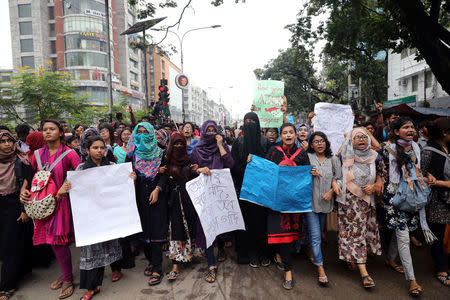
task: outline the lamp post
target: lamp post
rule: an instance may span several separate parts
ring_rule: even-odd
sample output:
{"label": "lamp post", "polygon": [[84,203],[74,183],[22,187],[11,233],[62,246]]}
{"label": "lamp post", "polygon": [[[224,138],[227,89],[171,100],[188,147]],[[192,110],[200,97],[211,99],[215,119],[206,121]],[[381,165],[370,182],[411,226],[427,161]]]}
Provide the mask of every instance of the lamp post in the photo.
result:
{"label": "lamp post", "polygon": [[[183,34],[181,38],[180,37],[176,32],[169,30],[167,31],[174,34],[178,39],[180,46],[180,52],[181,68],[182,74],[184,71],[184,61],[183,46],[183,42],[186,35],[191,32],[194,31],[206,29],[213,29],[221,27],[221,25],[210,25],[212,26],[207,26],[203,27],[195,28],[188,30]],[[186,94],[185,89],[182,89],[182,115],[183,123],[185,123],[185,102]],[[162,31],[166,31],[163,29],[153,29],[151,30]]]}

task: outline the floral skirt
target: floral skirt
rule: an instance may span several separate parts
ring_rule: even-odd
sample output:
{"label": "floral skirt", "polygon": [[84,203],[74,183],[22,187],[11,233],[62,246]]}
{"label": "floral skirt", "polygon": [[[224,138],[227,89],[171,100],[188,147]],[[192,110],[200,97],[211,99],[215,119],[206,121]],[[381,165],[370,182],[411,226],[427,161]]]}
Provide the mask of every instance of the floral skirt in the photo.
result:
{"label": "floral skirt", "polygon": [[376,217],[376,210],[371,205],[351,194],[347,193],[347,204],[338,203],[338,247],[339,259],[352,263],[366,263],[368,253],[375,255],[381,255],[381,246],[380,239]]}

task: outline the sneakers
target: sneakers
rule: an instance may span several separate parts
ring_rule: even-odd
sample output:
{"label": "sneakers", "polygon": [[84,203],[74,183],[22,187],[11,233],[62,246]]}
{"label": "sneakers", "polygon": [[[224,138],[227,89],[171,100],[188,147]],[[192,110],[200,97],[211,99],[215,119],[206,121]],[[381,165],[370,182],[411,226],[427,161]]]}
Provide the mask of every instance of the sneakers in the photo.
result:
{"label": "sneakers", "polygon": [[269,259],[266,257],[262,257],[261,260],[261,266],[266,267],[267,267],[271,264],[270,259]]}
{"label": "sneakers", "polygon": [[258,260],[252,259],[249,264],[252,268],[258,268],[260,266]]}

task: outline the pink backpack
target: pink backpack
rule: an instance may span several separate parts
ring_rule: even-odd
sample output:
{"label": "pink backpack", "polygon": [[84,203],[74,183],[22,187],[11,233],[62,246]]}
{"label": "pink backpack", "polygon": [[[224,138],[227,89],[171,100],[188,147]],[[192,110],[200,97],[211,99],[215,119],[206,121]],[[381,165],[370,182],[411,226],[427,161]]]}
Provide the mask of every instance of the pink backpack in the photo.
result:
{"label": "pink backpack", "polygon": [[300,153],[302,149],[300,148],[295,151],[293,155],[289,158],[287,156],[283,150],[280,146],[276,146],[275,148],[283,153],[283,160],[277,165],[282,166],[297,166],[295,162],[294,161],[295,157]]}
{"label": "pink backpack", "polygon": [[52,216],[56,208],[56,197],[58,190],[57,186],[53,179],[52,180],[51,172],[57,164],[61,162],[64,157],[70,152],[74,150],[69,149],[62,153],[49,167],[47,162],[43,167],[40,158],[39,150],[35,150],[34,154],[36,159],[38,170],[35,174],[32,180],[30,193],[31,193],[30,200],[24,204],[27,215],[31,217],[32,219],[43,220],[47,219]]}

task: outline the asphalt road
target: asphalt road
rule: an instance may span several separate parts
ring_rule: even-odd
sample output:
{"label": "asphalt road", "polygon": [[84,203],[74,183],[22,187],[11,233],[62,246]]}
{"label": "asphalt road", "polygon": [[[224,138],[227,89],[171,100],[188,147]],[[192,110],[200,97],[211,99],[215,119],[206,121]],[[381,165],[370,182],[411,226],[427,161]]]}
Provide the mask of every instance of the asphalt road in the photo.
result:
{"label": "asphalt road", "polygon": [[[216,283],[210,284],[204,280],[207,262],[203,259],[200,263],[183,266],[176,282],[168,282],[165,278],[159,286],[149,287],[147,283],[148,278],[143,275],[143,271],[146,265],[146,260],[142,254],[136,258],[136,268],[129,270],[124,270],[122,279],[115,283],[111,283],[111,269],[107,268],[101,292],[93,298],[96,299],[278,299],[410,299],[407,292],[408,285],[404,276],[384,266],[383,256],[369,259],[368,269],[377,286],[372,291],[367,291],[362,288],[359,272],[346,269],[345,265],[337,259],[337,247],[334,235],[330,235],[332,240],[329,244],[324,246],[324,258],[325,266],[330,282],[328,287],[320,287],[317,283],[316,267],[303,255],[296,256],[294,260],[293,271],[295,286],[293,290],[285,291],[282,286],[283,272],[278,270],[272,263],[270,267],[253,269],[247,265],[236,265],[234,252],[231,248],[227,249],[228,259],[219,265],[218,277]],[[36,269],[24,279],[15,295],[11,299],[37,300],[58,299],[58,291],[50,291],[49,284],[59,276],[59,267],[55,260],[49,269]],[[433,269],[428,248],[420,248],[412,247],[413,257],[416,276],[418,281],[424,288],[424,293],[420,299],[450,299],[450,289],[439,283],[433,275]],[[79,276],[78,263],[78,250],[73,248],[73,256],[74,276],[76,287],[74,295],[68,299],[79,299],[85,291],[78,289]],[[170,268],[169,261],[164,258],[164,272],[168,272]]]}

